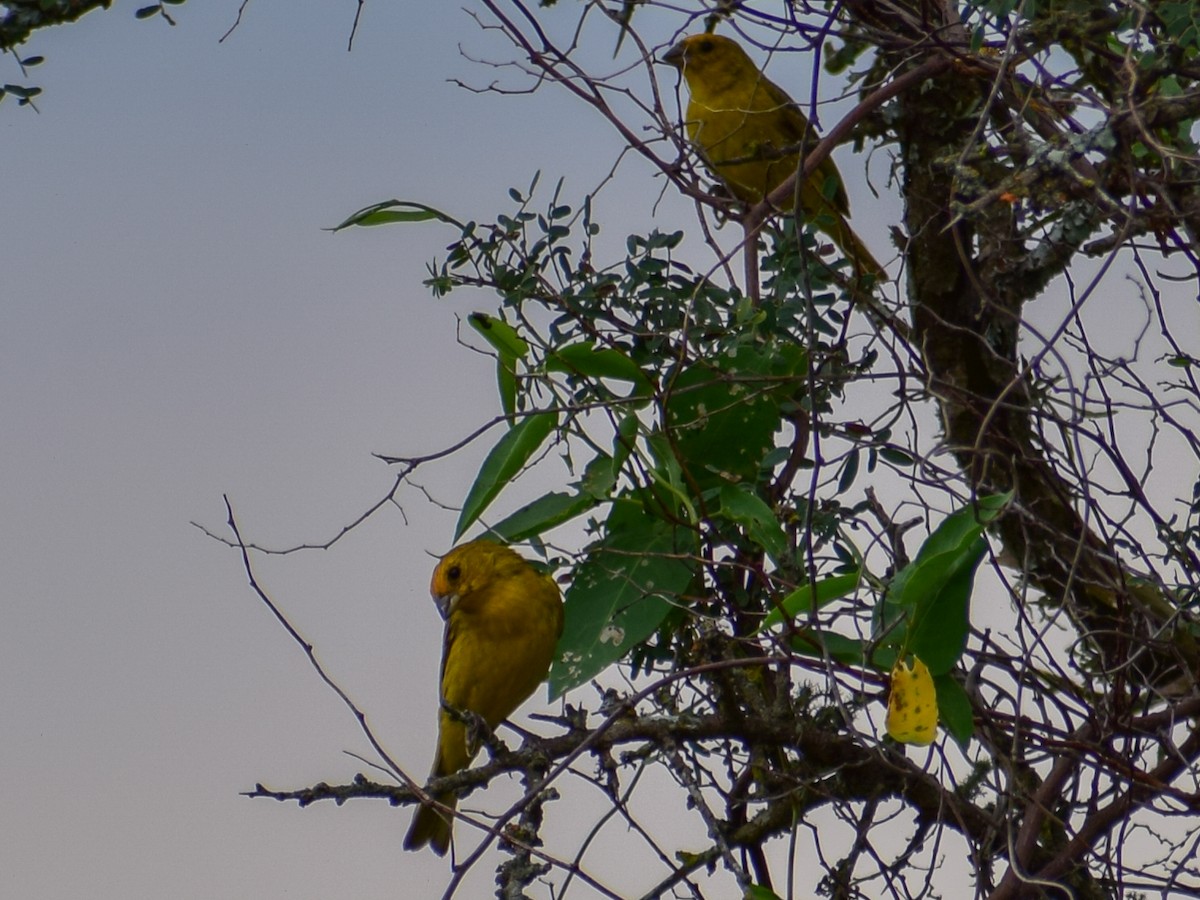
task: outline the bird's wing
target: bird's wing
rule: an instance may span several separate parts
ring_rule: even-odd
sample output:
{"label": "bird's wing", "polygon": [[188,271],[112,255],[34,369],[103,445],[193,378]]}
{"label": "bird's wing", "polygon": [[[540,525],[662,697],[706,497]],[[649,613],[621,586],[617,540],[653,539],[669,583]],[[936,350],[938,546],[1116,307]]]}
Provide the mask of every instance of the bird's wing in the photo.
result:
{"label": "bird's wing", "polygon": [[[784,146],[800,148],[802,155],[809,150],[819,141],[821,136],[800,108],[785,91],[763,76],[759,91],[778,112],[776,123],[779,136]],[[827,157],[816,170],[817,184],[821,191],[825,190],[823,183],[833,178],[836,183],[831,205],[844,215],[849,213],[848,198],[839,173],[831,157]]]}

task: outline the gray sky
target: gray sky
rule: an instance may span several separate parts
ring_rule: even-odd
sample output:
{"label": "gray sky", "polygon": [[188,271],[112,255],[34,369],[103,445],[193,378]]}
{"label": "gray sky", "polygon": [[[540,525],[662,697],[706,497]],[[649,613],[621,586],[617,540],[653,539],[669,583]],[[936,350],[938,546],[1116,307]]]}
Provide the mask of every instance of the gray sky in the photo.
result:
{"label": "gray sky", "polygon": [[[344,52],[354,5],[256,4],[224,46],[216,40],[232,21],[236,5],[190,3],[178,10],[179,28],[132,20],[132,3],[37,36],[24,50],[50,58],[30,79],[44,87],[40,115],[3,103],[4,213],[0,218],[0,421],[4,627],[0,631],[0,764],[12,788],[0,814],[0,893],[10,897],[334,897],[397,897],[400,883],[444,883],[446,862],[398,849],[409,816],[379,803],[305,810],[237,796],[260,779],[283,787],[348,777],[362,767],[341,751],[367,749],[355,726],[246,587],[236,560],[187,523],[222,524],[221,492],[230,493],[249,536],[279,546],[330,536],[385,491],[392,475],[370,453],[429,452],[462,435],[496,410],[488,363],[454,347],[454,310],[471,310],[469,298],[438,302],[421,286],[425,265],[454,235],[436,226],[331,235],[321,231],[363,204],[395,196],[424,200],[465,216],[503,210],[506,190],[554,159],[536,152],[537,123],[523,123],[528,146],[505,157],[486,152],[513,109],[455,89],[445,79],[474,73],[455,45],[481,36],[454,4],[424,4],[418,17],[369,5],[354,53]],[[422,775],[430,762],[440,622],[426,596],[431,552],[448,548],[454,519],[409,494],[403,498],[410,525],[387,511],[336,550],[264,568],[268,585],[364,707],[401,761]],[[425,478],[447,502],[457,502],[477,456]],[[20,76],[8,57],[4,81]]]}
{"label": "gray sky", "polygon": [[[422,286],[427,264],[456,234],[435,224],[327,233],[353,210],[392,197],[429,203],[465,220],[513,210],[507,193],[543,170],[542,198],[561,175],[573,206],[609,173],[623,146],[612,128],[553,84],[530,96],[474,95],[447,80],[484,84],[507,75],[463,58],[510,59],[513,50],[452,3],[367,3],[352,54],[345,51],[356,4],[251,3],[240,28],[221,46],[238,2],[190,2],[175,10],[180,26],[133,20],[134,2],[37,35],[21,52],[49,58],[26,79],[43,87],[39,113],[0,103],[0,570],[0,768],[7,786],[0,812],[0,897],[39,899],[388,898],[437,896],[447,881],[448,861],[400,850],[411,812],[368,801],[306,808],[238,796],[259,781],[281,790],[352,779],[372,752],[351,717],[248,588],[237,557],[188,523],[222,529],[227,492],[247,539],[277,548],[327,540],[386,493],[395,474],[370,454],[417,455],[445,448],[497,413],[493,361],[455,344],[458,316],[497,308],[491,295],[462,292],[438,301]],[[432,757],[441,623],[426,593],[434,554],[448,550],[457,513],[410,489],[333,549],[258,561],[258,575],[410,775],[424,777]],[[627,233],[695,228],[690,204],[667,196],[646,165],[629,156],[595,203],[605,242],[618,256]],[[587,857],[616,891],[646,889],[653,866],[611,826]],[[559,848],[576,848],[606,802],[575,778],[569,800],[549,807],[547,831]],[[859,233],[885,259],[894,200],[875,201],[861,180],[862,160],[843,166]],[[414,478],[441,504],[459,504],[493,436]],[[642,811],[679,829],[678,848],[704,845],[679,793],[650,786],[637,792]],[[770,77],[806,98],[811,63],[796,53],[773,59]],[[1129,319],[1124,291],[1108,290],[1087,306],[1098,327]],[[597,16],[582,51],[606,71],[616,30]],[[684,23],[679,15],[639,11],[639,31],[661,45]],[[1030,322],[1051,334],[1067,306],[1046,301],[1031,307]],[[501,810],[516,794],[515,784],[498,784],[467,804]],[[566,2],[540,14],[551,29],[573,23],[582,5]],[[493,866],[482,865],[459,896],[491,896]],[[496,503],[499,516],[534,494],[528,482]],[[1166,467],[1149,489],[1174,496],[1179,471]],[[24,81],[11,57],[0,57],[0,83]],[[1128,329],[1109,329],[1114,354],[1136,338]],[[886,153],[869,161],[877,187],[885,184]]]}
{"label": "gray sky", "polygon": [[[372,802],[305,809],[237,796],[258,781],[283,789],[348,778],[364,767],[342,751],[370,752],[354,723],[247,587],[237,559],[188,523],[221,528],[227,491],[248,539],[278,547],[327,539],[386,492],[394,474],[369,454],[426,454],[457,440],[497,412],[491,361],[455,346],[456,314],[496,307],[488,296],[433,299],[422,285],[426,263],[455,236],[442,225],[324,233],[357,207],[392,197],[425,201],[466,219],[510,211],[507,188],[566,175],[570,202],[594,186],[619,154],[617,136],[590,111],[552,88],[530,97],[475,96],[446,82],[455,76],[485,84],[492,76],[457,51],[505,52],[453,3],[367,4],[353,53],[345,52],[355,4],[253,4],[229,41],[216,44],[237,13],[233,0],[178,7],[179,27],[133,20],[133,3],[36,36],[22,51],[49,57],[27,80],[44,87],[39,114],[0,104],[4,183],[0,235],[0,558],[4,587],[0,653],[0,763],[8,788],[0,813],[0,895],[25,898],[415,897],[446,883],[447,861],[399,850],[410,813]],[[334,549],[262,562],[259,574],[408,771],[423,776],[431,758],[441,624],[426,594],[432,553],[448,549],[455,517],[411,490],[400,495],[405,514],[387,509]],[[691,222],[652,206],[660,183],[634,161],[624,184],[606,188],[599,211],[618,247],[625,231],[687,227]],[[486,445],[417,476],[442,503],[459,503]],[[488,868],[464,896],[491,895]],[[22,81],[11,58],[0,58],[4,82]]]}

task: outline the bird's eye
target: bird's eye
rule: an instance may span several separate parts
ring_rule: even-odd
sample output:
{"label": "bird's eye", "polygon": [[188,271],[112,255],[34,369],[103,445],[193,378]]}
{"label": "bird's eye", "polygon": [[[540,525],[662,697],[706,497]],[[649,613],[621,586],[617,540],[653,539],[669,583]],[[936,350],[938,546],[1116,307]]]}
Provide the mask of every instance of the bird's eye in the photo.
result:
{"label": "bird's eye", "polygon": [[709,40],[705,40],[700,43],[699,48],[702,53],[707,53],[712,51],[714,47],[713,42]]}
{"label": "bird's eye", "polygon": [[458,580],[461,574],[461,569],[459,565],[455,564],[448,569],[446,573],[447,577],[450,581],[454,581]]}

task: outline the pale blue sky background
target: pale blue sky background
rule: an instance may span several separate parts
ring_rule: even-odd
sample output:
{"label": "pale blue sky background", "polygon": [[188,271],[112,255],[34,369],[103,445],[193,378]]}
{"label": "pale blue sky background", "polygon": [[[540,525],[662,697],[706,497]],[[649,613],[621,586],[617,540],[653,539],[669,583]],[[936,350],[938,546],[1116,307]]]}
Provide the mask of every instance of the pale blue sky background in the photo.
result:
{"label": "pale blue sky background", "polygon": [[[509,211],[508,187],[565,175],[571,202],[596,185],[621,149],[613,130],[553,86],[530,97],[477,96],[447,83],[456,77],[484,84],[494,76],[459,56],[459,45],[493,58],[510,52],[453,3],[367,4],[352,54],[345,51],[355,4],[253,3],[229,41],[216,43],[235,18],[236,2],[192,2],[175,10],[180,26],[133,20],[134,2],[37,35],[21,52],[49,57],[27,80],[44,87],[39,114],[0,104],[0,571],[4,572],[0,647],[0,764],[7,786],[0,812],[0,895],[16,898],[390,898],[428,895],[446,883],[446,861],[399,850],[410,814],[373,801],[305,809],[237,796],[260,780],[280,789],[349,778],[363,766],[342,751],[369,752],[351,719],[246,586],[237,558],[188,524],[193,518],[219,530],[227,491],[249,539],[278,547],[327,539],[385,492],[394,475],[369,454],[427,453],[458,439],[496,412],[491,361],[455,346],[456,313],[496,308],[491,298],[462,294],[437,302],[422,285],[426,265],[455,235],[438,224],[329,234],[323,230],[362,205],[393,197],[424,201],[467,219]],[[448,549],[455,517],[410,490],[400,495],[406,514],[387,509],[333,550],[261,564],[263,581],[364,709],[397,759],[420,777],[430,764],[441,624],[426,596],[431,553]],[[653,208],[660,182],[634,160],[597,203],[607,236],[619,247],[626,232],[691,226],[687,203]],[[417,476],[445,504],[459,502],[485,446]],[[872,246],[886,247],[886,217],[861,216]],[[11,58],[0,58],[1,81],[22,81]],[[492,894],[488,867],[466,897]],[[556,829],[577,827],[559,814]]]}
{"label": "pale blue sky background", "polygon": [[[237,4],[193,2],[175,10],[180,26],[134,21],[132,2],[36,36],[22,51],[49,57],[28,79],[45,88],[38,115],[7,99],[0,108],[3,183],[0,222],[0,561],[4,585],[0,654],[0,765],[9,789],[0,810],[0,895],[17,898],[399,897],[424,895],[446,882],[447,861],[399,850],[410,813],[372,802],[305,809],[237,796],[259,779],[284,788],[349,777],[363,767],[341,751],[368,752],[355,724],[246,587],[237,559],[189,525],[190,518],[222,526],[221,492],[230,494],[248,537],[277,546],[328,538],[385,492],[393,474],[370,453],[427,453],[463,436],[497,410],[489,361],[455,346],[455,313],[495,306],[487,297],[434,300],[422,285],[425,264],[455,236],[443,225],[324,233],[357,207],[394,196],[428,202],[465,218],[509,210],[508,186],[525,186],[540,167],[582,194],[610,167],[619,146],[609,129],[558,91],[507,99],[469,94],[446,79],[491,80],[457,50],[501,51],[456,4],[367,4],[353,53],[345,52],[355,4],[251,4],[239,30],[220,46]],[[407,515],[387,510],[337,548],[262,568],[267,585],[363,707],[397,758],[419,776],[430,765],[440,624],[426,593],[432,552],[448,549],[454,518],[410,491],[401,496]],[[418,478],[447,503],[459,502],[482,448]],[[653,227],[643,187],[636,227]],[[4,81],[21,81],[12,58],[0,58]],[[463,896],[491,895],[489,869],[477,889]]]}
{"label": "pale blue sky background", "polygon": [[[283,789],[348,779],[365,767],[343,752],[371,753],[356,724],[247,587],[237,557],[190,526],[193,519],[220,530],[228,492],[247,538],[276,547],[325,541],[384,494],[395,475],[370,454],[427,454],[458,440],[497,412],[491,360],[455,345],[457,316],[497,306],[485,293],[434,300],[422,284],[426,265],[456,235],[438,224],[326,233],[357,207],[394,197],[430,203],[466,220],[512,211],[507,188],[526,186],[540,168],[545,191],[562,175],[572,204],[607,175],[622,148],[613,128],[553,84],[531,96],[472,95],[447,79],[485,84],[498,74],[459,55],[506,60],[513,50],[452,3],[367,3],[352,54],[345,51],[356,4],[251,3],[239,30],[218,46],[236,14],[237,0],[192,1],[175,10],[180,26],[134,21],[135,1],[36,36],[21,52],[49,57],[27,79],[45,88],[37,113],[0,103],[0,774],[0,898],[148,898],[389,898],[438,896],[447,879],[447,861],[399,849],[411,813],[371,801],[304,808],[237,796],[258,781]],[[386,509],[332,550],[260,562],[259,575],[408,772],[422,778],[431,758],[442,625],[426,595],[432,553],[448,550],[456,514],[406,489],[400,510]],[[695,228],[691,205],[670,196],[656,206],[662,181],[632,155],[595,203],[605,242],[619,254],[626,233]],[[861,180],[862,159],[844,165],[857,229],[884,259],[895,205],[875,202]],[[547,834],[573,849],[606,802],[571,779],[572,799],[550,807]],[[641,859],[604,832],[592,852],[613,889],[629,893],[649,883]],[[416,476],[442,504],[460,503],[486,443]],[[1127,286],[1088,301],[1107,350],[1131,348]],[[656,819],[694,830],[677,792],[638,791]],[[806,98],[811,62],[798,53],[772,61],[771,77]],[[681,14],[640,12],[639,31],[662,45],[686,24]],[[582,49],[605,72],[616,28],[596,17]],[[1050,334],[1066,307],[1050,298],[1031,307],[1032,320]],[[541,16],[551,29],[574,22],[582,5],[566,0]],[[483,865],[459,897],[492,896],[492,867]],[[23,81],[11,57],[0,57],[0,82]],[[470,803],[503,808],[505,785]],[[876,185],[885,185],[886,153],[871,159]],[[1159,491],[1176,491],[1179,474],[1165,467]],[[497,505],[506,512],[534,489],[526,486]],[[678,847],[701,847],[702,834],[683,830]]]}

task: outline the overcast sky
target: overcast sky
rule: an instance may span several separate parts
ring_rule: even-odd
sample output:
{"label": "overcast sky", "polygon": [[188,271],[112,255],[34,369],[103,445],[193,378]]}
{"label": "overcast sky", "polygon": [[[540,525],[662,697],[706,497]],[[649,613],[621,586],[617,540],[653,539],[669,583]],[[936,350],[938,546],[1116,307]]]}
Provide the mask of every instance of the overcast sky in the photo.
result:
{"label": "overcast sky", "polygon": [[[239,797],[258,780],[280,789],[350,778],[364,766],[343,751],[370,754],[353,721],[248,588],[237,558],[188,523],[222,529],[227,492],[247,538],[276,548],[327,540],[386,492],[395,475],[370,454],[428,454],[458,440],[497,411],[491,361],[455,345],[457,315],[496,305],[482,294],[435,300],[422,285],[426,264],[456,235],[437,224],[332,233],[322,231],[363,205],[393,197],[423,201],[466,219],[510,211],[507,188],[565,175],[571,202],[601,181],[621,149],[614,131],[561,90],[508,98],[464,92],[447,79],[487,83],[495,75],[461,57],[505,50],[454,3],[367,4],[352,53],[345,50],[356,4],[251,3],[237,32],[218,45],[237,12],[233,0],[176,7],[179,25],[133,20],[134,2],[37,35],[21,51],[48,58],[25,79],[7,56],[0,81],[40,84],[39,113],[0,103],[0,509],[3,616],[0,632],[0,763],[7,789],[0,811],[0,895],[17,898],[391,898],[422,895],[446,883],[447,861],[399,850],[410,814],[373,801],[305,808]],[[261,563],[262,578],[408,771],[423,777],[431,759],[441,624],[426,594],[433,553],[448,550],[456,515],[410,490],[335,548]],[[686,203],[654,207],[659,183],[632,161],[598,204],[617,247],[628,231],[686,228]],[[460,502],[486,446],[476,447],[415,479],[446,505]],[[465,897],[491,894],[488,868]]]}
{"label": "overcast sky", "polygon": [[[192,2],[174,10],[180,25],[134,20],[131,2],[36,36],[21,52],[49,59],[23,80],[11,57],[0,58],[4,81],[40,84],[39,115],[6,99],[0,107],[3,185],[0,221],[0,558],[4,589],[0,652],[0,765],[9,787],[0,811],[0,895],[27,898],[399,897],[445,885],[447,861],[399,850],[410,813],[370,802],[305,809],[237,796],[260,780],[281,788],[349,778],[364,767],[342,751],[369,752],[353,721],[246,587],[237,559],[188,524],[193,518],[219,530],[227,491],[248,537],[277,547],[326,539],[385,493],[394,475],[370,453],[427,453],[460,438],[497,411],[490,361],[455,346],[456,314],[496,305],[480,296],[434,300],[422,285],[426,265],[455,235],[440,225],[329,234],[323,230],[365,204],[394,197],[424,201],[467,219],[510,210],[507,192],[543,169],[581,195],[612,165],[618,145],[608,129],[562,96],[480,97],[447,83],[454,76],[486,83],[492,76],[460,57],[457,46],[500,51],[455,4],[367,4],[353,53],[345,52],[355,4],[251,4],[239,29],[221,46],[237,4]],[[427,595],[431,553],[448,550],[455,517],[410,491],[401,495],[404,511],[386,510],[333,550],[263,566],[264,581],[363,708],[400,762],[422,777],[431,760],[441,624]],[[460,502],[483,447],[418,478],[445,503]],[[564,159],[564,115],[573,139]],[[491,894],[487,868],[477,892]]]}

